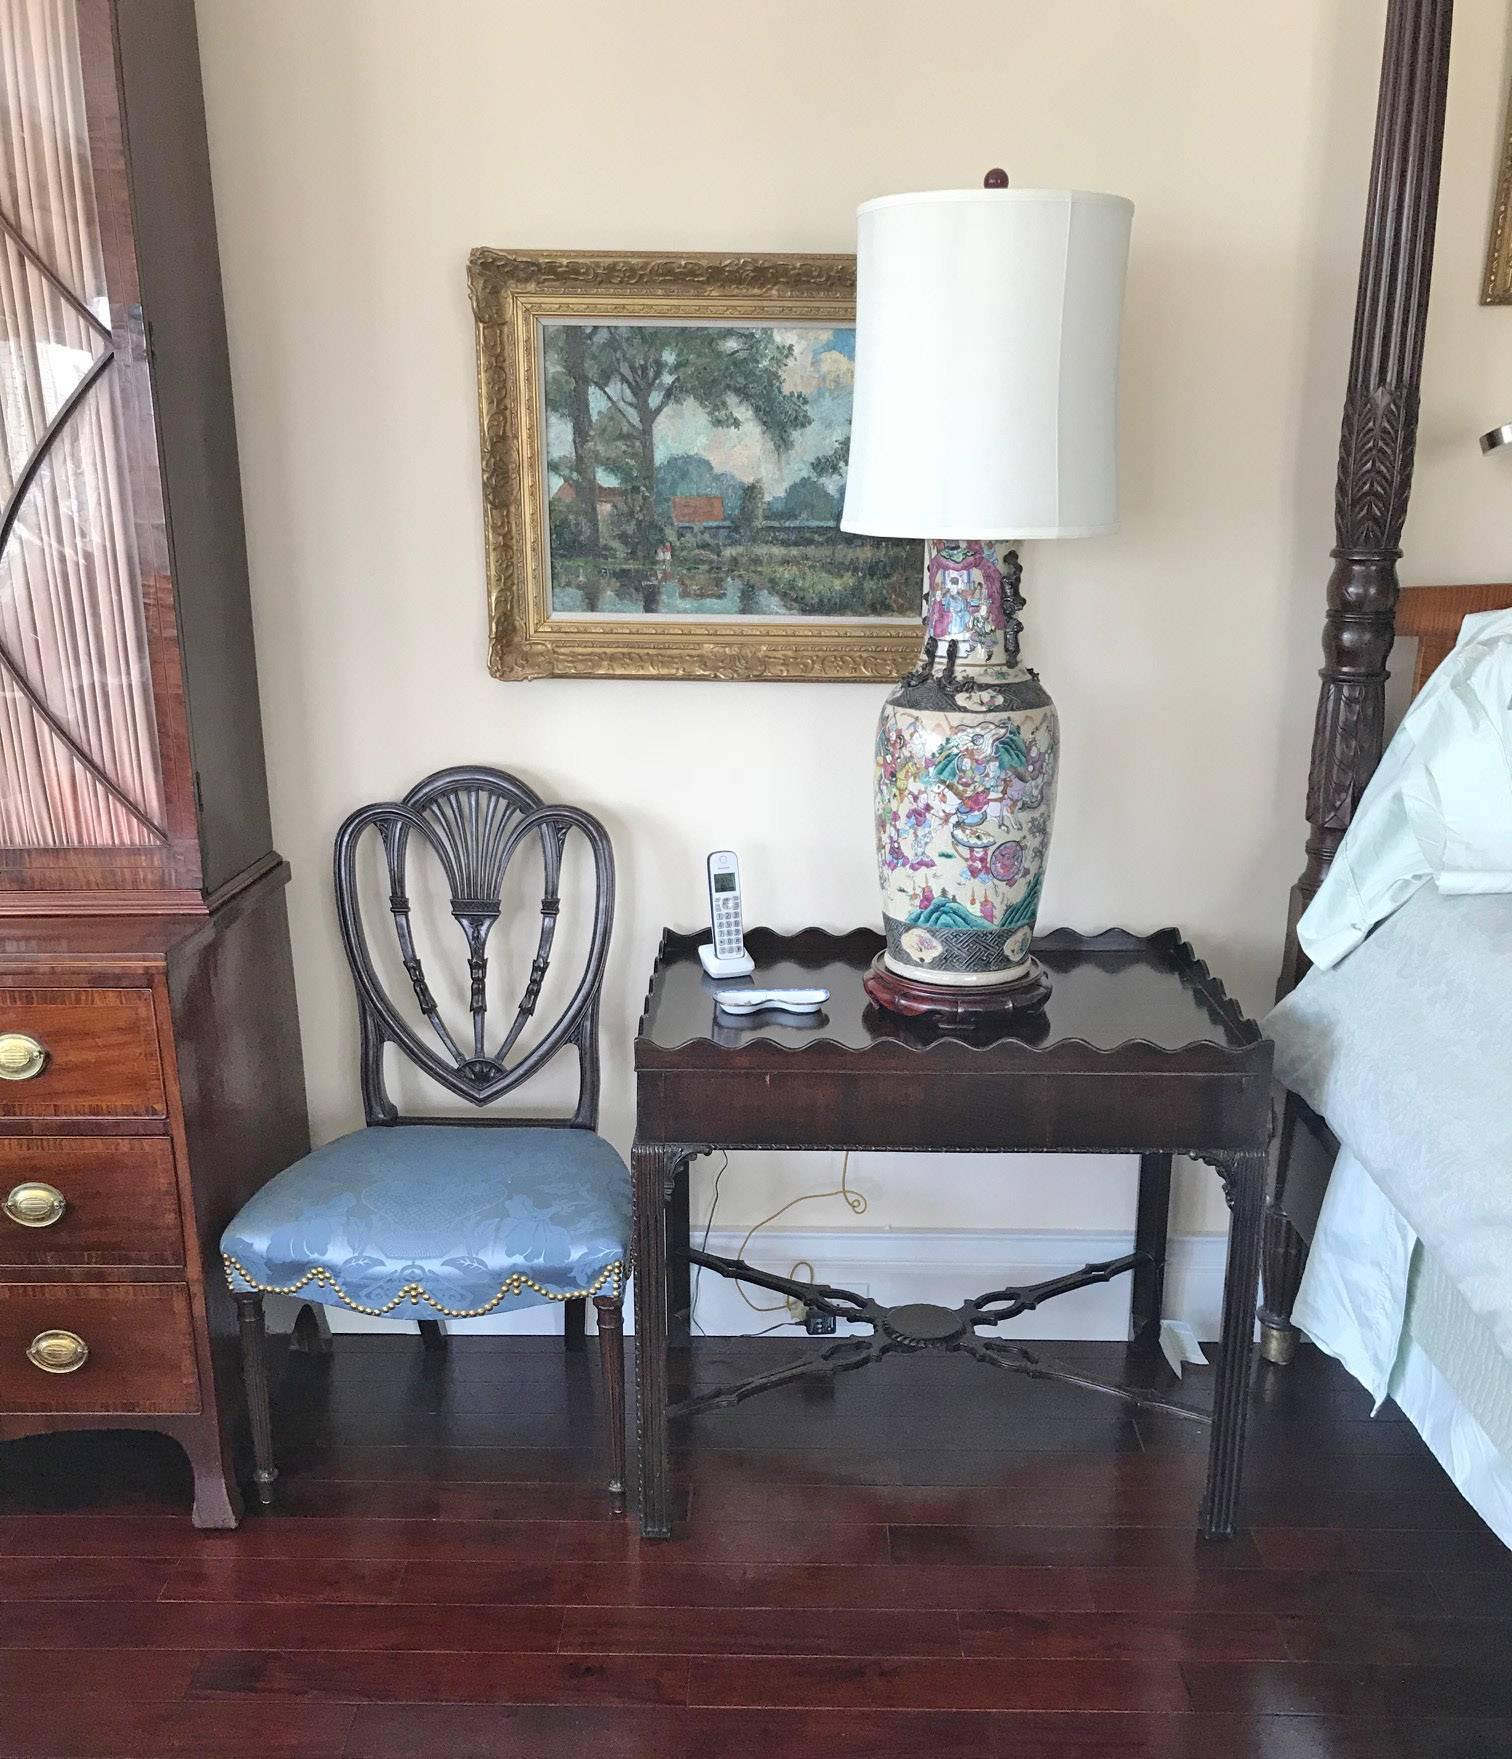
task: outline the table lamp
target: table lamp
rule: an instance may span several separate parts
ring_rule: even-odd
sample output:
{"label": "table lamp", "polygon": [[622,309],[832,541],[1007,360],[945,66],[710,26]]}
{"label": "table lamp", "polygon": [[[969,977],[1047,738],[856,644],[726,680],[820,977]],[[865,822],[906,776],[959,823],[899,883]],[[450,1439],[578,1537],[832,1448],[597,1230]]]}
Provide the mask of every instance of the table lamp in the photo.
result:
{"label": "table lamp", "polygon": [[1110,531],[1116,522],[1115,420],[1118,337],[1132,204],[1119,196],[1078,191],[1014,189],[994,170],[981,188],[886,196],[859,207],[854,408],[842,529],[874,536],[924,538],[923,653],[881,709],[876,748],[875,813],[886,944],[864,982],[878,1005],[956,1025],[1043,1008],[1050,983],[1029,952],[1051,836],[1059,751],[1056,710],[1037,673],[1021,664],[1019,540],[1079,537]]}

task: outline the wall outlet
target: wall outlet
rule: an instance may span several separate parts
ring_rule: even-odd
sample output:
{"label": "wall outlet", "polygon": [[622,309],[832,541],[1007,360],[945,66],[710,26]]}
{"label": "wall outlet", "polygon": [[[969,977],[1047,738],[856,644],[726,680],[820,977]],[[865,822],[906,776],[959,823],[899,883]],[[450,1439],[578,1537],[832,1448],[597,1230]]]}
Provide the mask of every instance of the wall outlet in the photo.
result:
{"label": "wall outlet", "polygon": [[805,1328],[809,1335],[817,1336],[832,1335],[836,1330],[836,1321],[834,1316],[830,1314],[812,1312],[807,1314],[805,1321]]}

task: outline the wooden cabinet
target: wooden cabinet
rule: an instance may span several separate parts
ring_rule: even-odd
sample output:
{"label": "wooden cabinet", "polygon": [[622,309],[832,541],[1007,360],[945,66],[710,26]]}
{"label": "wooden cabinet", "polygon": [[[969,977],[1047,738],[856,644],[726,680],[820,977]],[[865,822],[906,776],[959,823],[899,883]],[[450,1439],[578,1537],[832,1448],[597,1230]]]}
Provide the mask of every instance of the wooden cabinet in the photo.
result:
{"label": "wooden cabinet", "polygon": [[232,1314],[217,1253],[219,1232],[249,1194],[309,1147],[281,862],[273,846],[264,771],[237,456],[192,0],[0,0],[0,622],[0,1439],[68,1426],[153,1427],[176,1436],[194,1462],[196,1523],[233,1526],[241,1510],[230,1461],[242,1422]]}
{"label": "wooden cabinet", "polygon": [[[0,1439],[62,1427],[147,1427],[175,1435],[194,1464],[196,1524],[231,1527],[241,1514],[233,1464],[243,1424],[234,1313],[219,1259],[219,1233],[249,1195],[309,1147],[282,874],[275,870],[214,910],[193,915],[37,915],[0,921],[0,1035],[18,1030],[43,1048],[38,1072],[0,1082]],[[39,1363],[29,1351],[38,1337],[55,1331],[81,1339],[88,1354],[77,1365]]]}

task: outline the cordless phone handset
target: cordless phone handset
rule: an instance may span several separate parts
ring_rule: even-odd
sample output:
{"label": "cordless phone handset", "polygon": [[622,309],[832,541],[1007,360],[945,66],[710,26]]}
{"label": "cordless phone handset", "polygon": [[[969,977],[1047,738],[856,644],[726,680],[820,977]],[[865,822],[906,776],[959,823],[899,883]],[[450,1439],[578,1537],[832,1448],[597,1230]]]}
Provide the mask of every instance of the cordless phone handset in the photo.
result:
{"label": "cordless phone handset", "polygon": [[707,857],[707,869],[712,930],[716,954],[722,959],[733,957],[743,951],[743,917],[738,858],[732,851],[716,851]]}
{"label": "cordless phone handset", "polygon": [[748,974],[755,968],[744,946],[742,900],[738,859],[733,850],[719,850],[708,855],[706,864],[710,914],[712,947],[700,947],[700,956],[705,969],[711,976],[722,977]]}

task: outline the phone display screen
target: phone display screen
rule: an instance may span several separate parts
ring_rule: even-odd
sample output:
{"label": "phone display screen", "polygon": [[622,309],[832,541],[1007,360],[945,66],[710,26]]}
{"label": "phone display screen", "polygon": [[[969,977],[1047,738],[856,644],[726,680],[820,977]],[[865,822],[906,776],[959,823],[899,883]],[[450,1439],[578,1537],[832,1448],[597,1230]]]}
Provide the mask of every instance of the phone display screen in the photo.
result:
{"label": "phone display screen", "polygon": [[713,877],[713,888],[716,893],[730,893],[736,891],[736,876],[731,872],[716,872]]}

